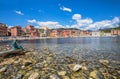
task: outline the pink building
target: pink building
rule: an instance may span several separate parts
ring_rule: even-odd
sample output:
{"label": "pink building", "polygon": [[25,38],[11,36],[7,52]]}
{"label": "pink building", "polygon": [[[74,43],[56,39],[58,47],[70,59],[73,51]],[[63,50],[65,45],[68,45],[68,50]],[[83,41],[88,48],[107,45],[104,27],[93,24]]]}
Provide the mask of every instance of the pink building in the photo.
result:
{"label": "pink building", "polygon": [[0,23],[0,36],[7,36],[7,28],[6,24]]}
{"label": "pink building", "polygon": [[70,30],[62,30],[62,37],[69,37],[70,35]]}
{"label": "pink building", "polygon": [[25,34],[25,36],[27,36],[38,37],[39,35],[38,31],[36,30],[38,29],[33,28],[35,27],[31,25],[27,25],[26,28],[23,29],[23,30]]}
{"label": "pink building", "polygon": [[21,26],[15,26],[11,28],[10,27],[11,36],[21,36],[22,34],[22,30]]}
{"label": "pink building", "polygon": [[52,30],[50,34],[50,37],[58,37],[59,35],[59,34],[58,30]]}
{"label": "pink building", "polygon": [[112,29],[111,31],[111,35],[120,35],[120,30],[116,30]]}
{"label": "pink building", "polygon": [[85,30],[83,30],[80,32],[80,36],[90,36],[91,34],[91,33]]}

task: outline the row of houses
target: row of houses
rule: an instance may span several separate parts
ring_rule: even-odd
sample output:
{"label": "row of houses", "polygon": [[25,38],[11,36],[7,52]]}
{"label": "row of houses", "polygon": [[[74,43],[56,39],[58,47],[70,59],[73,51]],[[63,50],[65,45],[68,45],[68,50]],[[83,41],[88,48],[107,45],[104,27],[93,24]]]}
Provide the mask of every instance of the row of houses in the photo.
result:
{"label": "row of houses", "polygon": [[[8,29],[7,25],[1,23],[0,28],[1,26],[0,31],[0,36],[14,36],[12,37],[19,36],[34,37],[68,37],[83,36],[90,36],[91,35],[90,32],[86,31],[82,31],[78,29],[50,29],[45,26],[44,26],[41,28],[35,28],[34,26],[30,25],[28,25],[24,28],[23,28],[20,26],[16,26],[9,28]],[[4,27],[1,27],[2,26]]]}
{"label": "row of houses", "polygon": [[101,31],[96,31],[90,32],[85,30],[73,29],[64,29],[66,28],[58,29],[50,29],[45,26],[44,26],[41,28],[35,28],[34,26],[30,25],[28,25],[24,28],[23,28],[20,26],[16,26],[9,28],[8,28],[6,24],[0,23],[0,36],[11,36],[15,37],[18,36],[33,37],[70,37],[85,36],[107,36],[116,35],[120,35],[120,30],[111,30],[111,33],[105,33]]}

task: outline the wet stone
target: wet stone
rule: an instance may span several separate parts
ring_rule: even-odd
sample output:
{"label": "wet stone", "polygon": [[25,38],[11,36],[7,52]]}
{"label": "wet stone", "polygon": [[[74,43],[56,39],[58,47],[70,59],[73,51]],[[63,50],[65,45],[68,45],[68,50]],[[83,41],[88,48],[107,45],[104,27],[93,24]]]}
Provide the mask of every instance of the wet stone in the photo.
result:
{"label": "wet stone", "polygon": [[95,70],[90,73],[90,77],[94,78],[95,79],[104,79],[104,78],[101,72],[100,72],[96,70]]}
{"label": "wet stone", "polygon": [[39,78],[39,74],[37,72],[33,72],[28,78],[29,79],[38,79]]}
{"label": "wet stone", "polygon": [[63,76],[63,79],[71,79],[67,76]]}
{"label": "wet stone", "polygon": [[65,76],[66,75],[66,71],[59,71],[58,74],[59,75]]}
{"label": "wet stone", "polygon": [[12,79],[22,79],[23,77],[23,75],[22,74],[18,74],[15,78]]}
{"label": "wet stone", "polygon": [[101,59],[98,61],[102,64],[109,64],[109,62],[110,61]]}
{"label": "wet stone", "polygon": [[33,63],[31,62],[25,62],[24,66],[28,66]]}
{"label": "wet stone", "polygon": [[7,69],[7,67],[4,67],[0,69],[0,73],[3,72],[5,72]]}
{"label": "wet stone", "polygon": [[59,75],[53,74],[51,76],[50,74],[50,79],[62,79],[59,77],[57,76]]}
{"label": "wet stone", "polygon": [[75,70],[75,72],[80,70],[82,67],[81,65],[78,64],[74,65],[73,70],[74,72]]}

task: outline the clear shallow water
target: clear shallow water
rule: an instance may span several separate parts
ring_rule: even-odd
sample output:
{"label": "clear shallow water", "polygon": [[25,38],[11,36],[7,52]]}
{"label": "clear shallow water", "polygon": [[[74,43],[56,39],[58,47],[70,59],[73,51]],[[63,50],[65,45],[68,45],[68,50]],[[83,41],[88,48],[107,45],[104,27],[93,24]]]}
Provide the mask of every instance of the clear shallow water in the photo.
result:
{"label": "clear shallow water", "polygon": [[[24,47],[29,49],[32,48],[37,50],[38,51],[42,50],[44,48],[48,48],[54,53],[61,54],[69,56],[74,56],[79,58],[80,59],[102,59],[100,58],[104,59],[115,60],[120,61],[120,37],[79,37],[75,38],[62,38],[46,39],[33,40],[25,41],[20,41],[18,42],[24,46]],[[7,42],[10,44],[13,42]]]}

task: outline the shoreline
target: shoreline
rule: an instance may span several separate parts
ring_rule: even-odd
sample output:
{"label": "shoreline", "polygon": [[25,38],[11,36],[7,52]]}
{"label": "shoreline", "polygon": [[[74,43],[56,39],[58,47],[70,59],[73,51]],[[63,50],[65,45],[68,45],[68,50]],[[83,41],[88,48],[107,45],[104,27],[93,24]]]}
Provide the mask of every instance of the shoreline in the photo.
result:
{"label": "shoreline", "polygon": [[[99,37],[100,38],[100,37],[117,37],[117,36],[74,36],[74,37],[0,37],[0,42],[11,41],[17,39],[17,40],[36,40],[36,39],[57,39],[57,38],[83,38],[83,37],[86,37],[87,38],[87,37],[93,38],[93,37]],[[118,36],[118,37],[120,37]]]}

